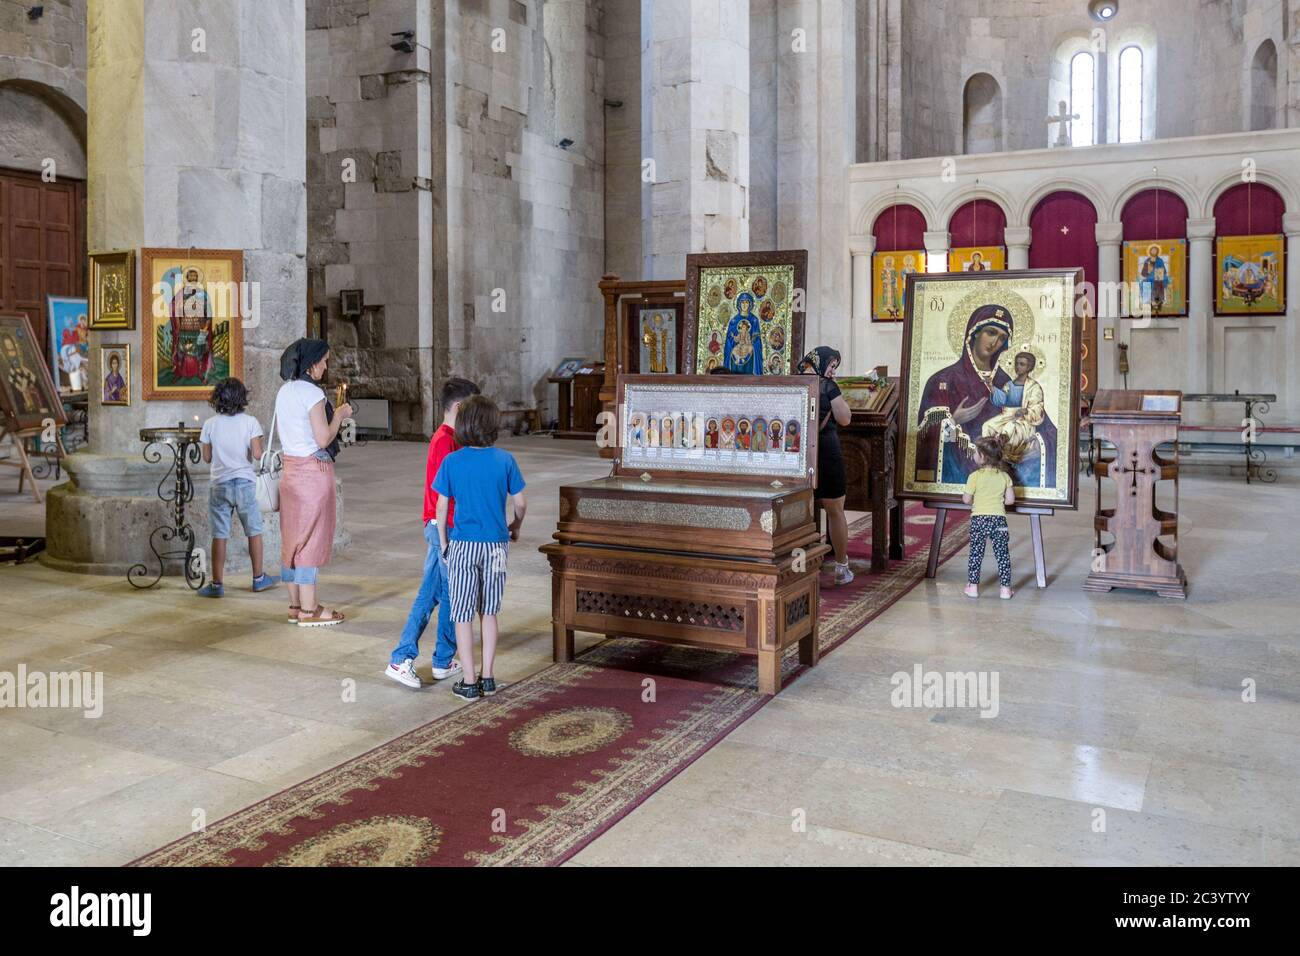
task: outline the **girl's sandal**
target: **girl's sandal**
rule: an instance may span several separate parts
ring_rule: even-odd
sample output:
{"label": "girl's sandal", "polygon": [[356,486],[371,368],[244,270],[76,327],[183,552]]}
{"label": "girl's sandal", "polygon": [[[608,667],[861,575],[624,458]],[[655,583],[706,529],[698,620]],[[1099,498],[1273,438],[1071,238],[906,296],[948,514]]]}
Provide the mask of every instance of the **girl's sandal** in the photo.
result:
{"label": "girl's sandal", "polygon": [[292,624],[296,624],[299,619],[299,614],[301,610],[301,606],[290,605],[288,610],[287,623]]}
{"label": "girl's sandal", "polygon": [[345,616],[322,606],[318,605],[313,611],[300,611],[297,623],[299,627],[319,627],[336,625],[345,621]]}

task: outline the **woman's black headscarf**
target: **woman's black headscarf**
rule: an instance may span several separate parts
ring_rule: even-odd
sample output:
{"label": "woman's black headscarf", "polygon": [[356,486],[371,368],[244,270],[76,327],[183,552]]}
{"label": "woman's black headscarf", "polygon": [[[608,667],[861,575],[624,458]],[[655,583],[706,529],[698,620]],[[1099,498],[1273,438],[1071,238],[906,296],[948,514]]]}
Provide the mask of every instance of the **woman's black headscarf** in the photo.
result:
{"label": "woman's black headscarf", "polygon": [[828,346],[819,346],[806,354],[800,362],[800,370],[806,369],[814,372],[820,377],[825,377],[826,372],[832,362],[842,361],[841,354],[836,350]]}
{"label": "woman's black headscarf", "polygon": [[283,381],[304,380],[313,381],[308,371],[329,353],[328,345],[322,339],[300,338],[282,352],[280,363],[280,375]]}
{"label": "woman's black headscarf", "polygon": [[[280,360],[280,376],[284,381],[303,380],[318,384],[310,375],[310,369],[322,360],[329,352],[328,345],[320,339],[300,338],[283,351]],[[332,423],[334,415],[334,407],[327,394],[324,400],[326,423]],[[331,459],[336,459],[340,448],[340,440],[336,437],[324,450],[329,453]]]}

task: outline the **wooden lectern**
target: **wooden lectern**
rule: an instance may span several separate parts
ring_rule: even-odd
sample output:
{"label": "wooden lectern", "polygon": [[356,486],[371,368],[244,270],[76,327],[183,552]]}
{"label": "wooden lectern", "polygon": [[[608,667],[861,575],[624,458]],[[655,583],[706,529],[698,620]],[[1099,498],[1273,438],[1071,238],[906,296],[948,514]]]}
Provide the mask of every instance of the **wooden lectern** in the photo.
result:
{"label": "wooden lectern", "polygon": [[[1082,587],[1089,591],[1109,591],[1115,587],[1155,590],[1160,596],[1186,598],[1186,576],[1177,561],[1178,428],[1180,423],[1182,392],[1166,390],[1099,390],[1091,414],[1097,484],[1096,539],[1092,568]],[[1156,482],[1172,479],[1174,511],[1164,511],[1155,505]],[[1117,495],[1114,509],[1102,508],[1103,478],[1114,478]],[[1115,446],[1114,458],[1102,459],[1101,441]],[[1168,444],[1170,458],[1158,452],[1157,447]],[[1103,533],[1112,538],[1104,542]]]}

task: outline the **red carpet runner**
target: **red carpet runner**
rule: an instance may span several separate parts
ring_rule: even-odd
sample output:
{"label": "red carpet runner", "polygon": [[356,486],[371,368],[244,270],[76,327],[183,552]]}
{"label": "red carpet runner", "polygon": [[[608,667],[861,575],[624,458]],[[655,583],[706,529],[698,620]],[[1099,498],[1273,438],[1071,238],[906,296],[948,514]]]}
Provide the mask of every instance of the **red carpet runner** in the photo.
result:
{"label": "red carpet runner", "polygon": [[[756,693],[756,664],[742,655],[626,639],[606,641],[581,656],[578,663],[552,665],[486,699],[458,710],[135,861],[134,866],[361,865],[557,865],[574,854],[710,748],[769,700]],[[850,555],[861,570],[850,587],[823,586],[820,638],[823,653],[836,647],[923,579],[932,513],[914,505],[906,511],[907,557],[880,574],[868,574],[860,560],[869,558],[869,517],[853,524]],[[945,536],[944,561],[965,546],[965,523],[954,521]],[[799,671],[795,647],[785,659],[787,676]]]}

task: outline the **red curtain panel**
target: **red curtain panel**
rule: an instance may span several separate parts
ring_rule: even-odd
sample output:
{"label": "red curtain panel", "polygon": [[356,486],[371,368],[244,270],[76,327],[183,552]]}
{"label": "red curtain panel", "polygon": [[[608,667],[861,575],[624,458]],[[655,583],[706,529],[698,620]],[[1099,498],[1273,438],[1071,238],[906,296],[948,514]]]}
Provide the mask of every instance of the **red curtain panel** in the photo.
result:
{"label": "red curtain panel", "polygon": [[1186,239],[1186,221],[1188,217],[1186,204],[1178,195],[1166,189],[1154,188],[1141,191],[1129,199],[1121,212],[1124,241]]}
{"label": "red curtain panel", "polygon": [[[1096,314],[1096,284],[1098,280],[1098,251],[1095,228],[1098,213],[1086,197],[1071,191],[1056,191],[1043,198],[1031,213],[1029,224],[1032,231],[1029,253],[1030,268],[1082,268],[1090,290],[1089,299],[1092,315]],[[1080,387],[1085,398],[1094,394],[1097,386],[1096,323],[1091,320],[1084,325],[1081,344],[1082,362]]]}
{"label": "red curtain panel", "polygon": [[1216,236],[1279,234],[1283,232],[1282,220],[1286,209],[1282,198],[1272,187],[1259,183],[1240,183],[1228,189],[1216,200],[1213,212],[1216,222]]}
{"label": "red curtain panel", "polygon": [[953,249],[983,246],[1005,246],[1004,232],[1007,218],[999,205],[987,199],[974,199],[960,206],[949,220],[950,244]]}
{"label": "red curtain panel", "polygon": [[917,208],[909,204],[897,204],[882,211],[875,221],[872,231],[876,241],[876,252],[924,249],[925,218]]}

